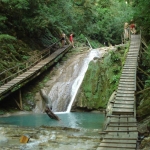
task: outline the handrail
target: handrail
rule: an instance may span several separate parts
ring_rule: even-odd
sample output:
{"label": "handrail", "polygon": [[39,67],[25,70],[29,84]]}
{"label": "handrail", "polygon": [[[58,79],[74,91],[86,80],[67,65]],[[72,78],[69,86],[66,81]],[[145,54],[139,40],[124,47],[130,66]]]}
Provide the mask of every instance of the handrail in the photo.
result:
{"label": "handrail", "polygon": [[92,47],[90,43],[86,37],[85,37],[91,49],[92,49]]}
{"label": "handrail", "polygon": [[1,86],[8,82],[20,74],[28,70],[33,66],[35,65],[40,61],[44,59],[50,55],[51,53],[50,49],[56,44],[60,41],[58,41],[54,43],[43,50],[39,53],[31,57],[26,61],[15,66],[7,69],[0,73],[0,79],[3,79],[1,80],[0,81],[0,86]]}

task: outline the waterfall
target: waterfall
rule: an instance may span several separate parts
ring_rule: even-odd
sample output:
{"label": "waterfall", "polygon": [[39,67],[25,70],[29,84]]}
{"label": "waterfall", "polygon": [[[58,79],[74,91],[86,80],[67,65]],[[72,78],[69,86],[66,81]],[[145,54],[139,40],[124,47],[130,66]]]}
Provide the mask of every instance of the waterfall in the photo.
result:
{"label": "waterfall", "polygon": [[77,93],[84,78],[84,76],[88,68],[89,63],[94,57],[98,58],[101,57],[102,53],[104,53],[104,50],[99,48],[100,49],[92,49],[89,51],[82,53],[79,55],[74,56],[73,58],[68,60],[61,68],[59,68],[57,74],[56,72],[57,78],[55,75],[55,80],[50,81],[46,84],[52,85],[51,86],[49,89],[49,93],[48,95],[51,100],[52,104],[52,111],[56,113],[60,113],[61,112],[66,113],[70,112],[72,105],[75,99]]}
{"label": "waterfall", "polygon": [[84,59],[84,63],[83,66],[80,67],[82,67],[81,71],[78,76],[75,80],[72,86],[71,95],[71,99],[66,111],[67,113],[70,112],[71,108],[77,93],[84,78],[84,76],[88,68],[88,66],[91,60],[93,60],[94,57],[98,57],[99,59],[100,55],[100,51],[99,51],[96,49],[92,49],[89,54],[87,58]]}

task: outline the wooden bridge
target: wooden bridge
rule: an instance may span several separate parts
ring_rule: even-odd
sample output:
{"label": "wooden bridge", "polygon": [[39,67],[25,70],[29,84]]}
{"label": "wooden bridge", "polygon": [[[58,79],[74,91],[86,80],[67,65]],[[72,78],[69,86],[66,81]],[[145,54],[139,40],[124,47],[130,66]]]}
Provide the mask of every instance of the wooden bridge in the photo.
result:
{"label": "wooden bridge", "polygon": [[[12,68],[8,69],[1,73],[0,74],[1,79],[4,75],[4,80],[3,78],[0,82],[0,100],[1,100],[15,91],[19,89],[24,85],[39,75],[49,67],[53,65],[54,63],[58,62],[58,60],[62,58],[62,56],[73,46],[67,45],[64,46],[64,47],[57,50],[51,54],[50,52],[51,50],[52,49],[48,48],[37,55],[33,56],[32,60],[28,60],[27,62],[23,63],[19,66],[15,66]],[[11,74],[13,75],[7,76],[7,75],[10,70],[15,73]]]}
{"label": "wooden bridge", "polygon": [[117,91],[114,99],[112,102],[112,114],[107,116],[107,122],[105,130],[106,133],[97,150],[135,150],[137,146],[138,135],[136,117],[136,101],[135,97],[136,85],[136,72],[138,64],[138,59],[140,48],[141,43],[141,39],[140,35],[132,35],[131,37],[131,41],[130,46],[124,66],[122,70],[122,74],[119,83]]}

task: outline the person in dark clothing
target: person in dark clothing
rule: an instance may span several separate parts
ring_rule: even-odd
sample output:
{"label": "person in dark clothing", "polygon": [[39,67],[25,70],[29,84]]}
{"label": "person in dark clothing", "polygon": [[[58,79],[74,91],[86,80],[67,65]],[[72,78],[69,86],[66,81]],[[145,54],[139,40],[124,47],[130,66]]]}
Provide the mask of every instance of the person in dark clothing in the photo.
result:
{"label": "person in dark clothing", "polygon": [[63,33],[61,37],[61,42],[63,48],[65,44],[65,34]]}

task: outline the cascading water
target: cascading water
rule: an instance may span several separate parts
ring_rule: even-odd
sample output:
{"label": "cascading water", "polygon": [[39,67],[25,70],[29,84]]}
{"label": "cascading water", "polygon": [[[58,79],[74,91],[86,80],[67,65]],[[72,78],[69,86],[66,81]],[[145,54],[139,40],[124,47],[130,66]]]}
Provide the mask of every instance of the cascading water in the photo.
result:
{"label": "cascading water", "polygon": [[85,74],[88,68],[88,65],[91,60],[96,57],[98,58],[101,57],[102,53],[104,53],[105,52],[101,49],[92,49],[87,53],[89,54],[81,54],[79,58],[78,59],[74,59],[70,62],[68,62],[68,66],[60,70],[60,74],[58,78],[56,79],[55,83],[49,91],[50,91],[48,95],[50,97],[52,104],[52,111],[55,112],[63,112],[67,113],[70,112],[71,108],[77,93],[83,80]]}
{"label": "cascading water", "polygon": [[65,112],[70,112],[71,108],[77,93],[84,78],[84,76],[88,68],[89,63],[92,59],[93,60],[94,57],[100,57],[100,53],[101,55],[100,51],[99,51],[96,49],[92,49],[89,54],[87,58],[85,58],[83,65],[82,67],[81,65],[81,71],[78,76],[75,80],[72,86],[71,95],[71,99],[69,104],[67,108],[67,111]]}

